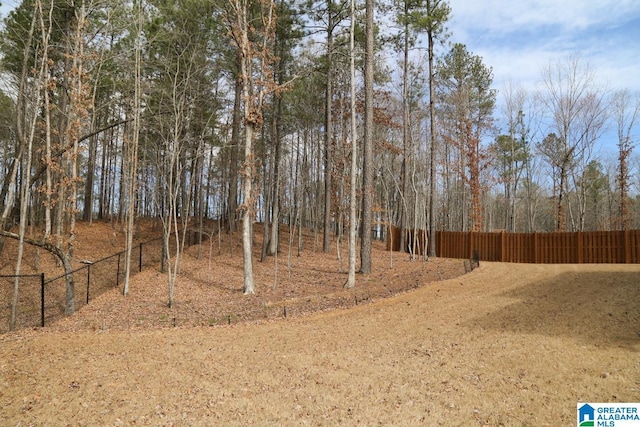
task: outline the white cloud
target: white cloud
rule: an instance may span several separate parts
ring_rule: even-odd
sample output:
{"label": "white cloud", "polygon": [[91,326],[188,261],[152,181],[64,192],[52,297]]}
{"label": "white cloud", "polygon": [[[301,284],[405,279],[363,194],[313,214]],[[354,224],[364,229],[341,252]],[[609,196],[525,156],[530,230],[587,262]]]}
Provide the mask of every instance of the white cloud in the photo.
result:
{"label": "white cloud", "polygon": [[544,65],[548,64],[551,58],[551,54],[547,51],[540,50],[536,51],[531,50],[524,52],[515,52],[509,49],[489,49],[485,51],[480,50],[473,53],[482,56],[485,65],[492,67],[494,74],[494,83],[499,89],[505,82],[510,80],[518,83],[525,88],[529,89],[533,89],[540,75],[540,71]]}
{"label": "white cloud", "polygon": [[470,29],[480,29],[500,33],[507,33],[526,28],[557,26],[567,30],[584,29],[595,25],[622,23],[631,16],[637,16],[640,12],[640,2],[633,0],[567,0],[563,1],[551,0],[518,1],[498,0],[477,0],[473,2],[466,0],[450,0],[452,11],[452,29],[459,27]]}
{"label": "white cloud", "polygon": [[450,0],[452,16],[449,26],[452,36],[451,41],[465,43],[471,52],[483,57],[483,62],[494,69],[494,81],[498,89],[508,79],[528,88],[533,88],[542,68],[550,62],[572,54],[578,54],[591,65],[602,84],[615,89],[624,88],[640,91],[640,64],[636,61],[640,54],[640,2],[633,0],[570,0],[562,2],[555,0],[513,1],[497,0],[479,0],[472,2],[465,0]]}

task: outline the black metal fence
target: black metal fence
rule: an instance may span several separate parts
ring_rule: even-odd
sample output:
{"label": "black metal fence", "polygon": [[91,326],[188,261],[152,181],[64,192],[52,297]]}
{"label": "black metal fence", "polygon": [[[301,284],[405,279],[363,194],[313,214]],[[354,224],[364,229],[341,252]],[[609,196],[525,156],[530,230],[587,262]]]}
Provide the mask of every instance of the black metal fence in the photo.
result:
{"label": "black metal fence", "polygon": [[[28,275],[0,275],[0,334],[10,330],[11,311],[16,278],[18,282],[18,300],[16,306],[16,329],[44,326],[49,323],[64,316],[66,301],[66,278],[69,273],[50,278],[46,278],[44,273]],[[101,259],[80,261],[83,265],[72,272],[74,282],[76,310],[87,304],[94,298],[114,287],[118,287],[123,283],[124,277],[126,251],[122,251]],[[163,259],[162,237],[138,244],[132,248],[131,261],[131,274],[142,271],[144,267],[162,265]],[[188,235],[185,246],[198,242],[194,236]]]}
{"label": "black metal fence", "polygon": [[45,278],[44,272],[39,274],[15,275],[0,275],[0,300],[2,305],[0,305],[0,333],[8,332],[10,326],[11,310],[13,303],[14,293],[14,289],[17,279],[18,283],[18,291],[16,309],[16,329],[20,329],[38,326],[44,323],[44,300]]}

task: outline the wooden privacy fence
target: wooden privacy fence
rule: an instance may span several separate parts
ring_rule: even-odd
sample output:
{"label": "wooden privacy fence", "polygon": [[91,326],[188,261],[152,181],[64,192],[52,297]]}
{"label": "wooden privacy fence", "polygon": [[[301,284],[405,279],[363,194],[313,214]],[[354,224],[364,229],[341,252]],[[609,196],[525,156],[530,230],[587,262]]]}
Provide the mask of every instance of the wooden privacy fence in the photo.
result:
{"label": "wooden privacy fence", "polygon": [[470,259],[474,258],[474,252],[477,252],[478,260],[521,263],[640,263],[640,230],[620,231],[531,233],[481,232],[454,232],[440,231],[436,232],[436,255],[440,257]]}
{"label": "wooden privacy fence", "polygon": [[[425,238],[426,235],[425,230],[415,230],[411,228],[409,229],[405,229],[405,252],[409,252],[409,246],[411,246],[413,253],[421,256],[426,243]],[[386,250],[400,251],[400,240],[401,232],[400,228],[391,226],[391,229],[387,229]]]}

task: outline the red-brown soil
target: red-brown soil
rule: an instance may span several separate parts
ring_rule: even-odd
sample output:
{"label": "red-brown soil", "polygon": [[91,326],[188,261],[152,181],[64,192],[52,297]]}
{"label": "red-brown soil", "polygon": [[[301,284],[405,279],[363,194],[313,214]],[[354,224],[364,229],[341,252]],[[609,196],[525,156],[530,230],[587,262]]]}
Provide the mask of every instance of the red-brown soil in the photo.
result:
{"label": "red-brown soil", "polygon": [[[174,309],[167,308],[166,276],[149,267],[134,277],[127,298],[117,288],[104,293],[74,315],[44,328],[0,335],[0,417],[3,425],[316,425],[575,426],[577,402],[640,402],[640,268],[636,265],[522,265],[486,263],[465,276],[462,260],[431,259],[424,263],[396,253],[392,257],[379,246],[374,248],[374,274],[359,278],[355,290],[341,290],[345,278],[335,252],[323,255],[308,234],[302,254],[289,253],[285,232],[280,256],[256,264],[256,296],[242,296],[241,252],[238,240],[213,241],[210,259],[209,248],[190,247],[183,256]],[[104,234],[104,224],[94,224],[96,235]],[[96,236],[89,247],[100,247]]]}

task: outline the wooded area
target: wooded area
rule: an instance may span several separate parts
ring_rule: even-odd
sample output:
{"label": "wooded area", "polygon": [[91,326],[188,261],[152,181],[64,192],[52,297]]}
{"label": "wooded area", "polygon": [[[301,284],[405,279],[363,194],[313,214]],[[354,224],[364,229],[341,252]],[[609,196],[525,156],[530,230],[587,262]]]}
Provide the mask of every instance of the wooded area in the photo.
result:
{"label": "wooded area", "polygon": [[[371,272],[371,231],[379,234],[389,225],[411,230],[480,232],[501,229],[512,232],[627,230],[640,227],[634,132],[640,105],[638,93],[603,91],[595,71],[577,55],[560,58],[540,69],[540,90],[534,93],[516,85],[494,89],[491,66],[454,39],[446,28],[452,12],[446,0],[398,0],[384,4],[351,0],[138,0],[130,3],[107,0],[24,0],[4,19],[0,39],[1,72],[0,99],[0,235],[47,250],[72,272],[76,220],[108,219],[128,233],[125,294],[128,289],[132,240],[139,218],[161,218],[167,262],[168,303],[171,307],[185,236],[177,230],[195,229],[206,236],[205,219],[218,218],[231,234],[243,230],[244,293],[256,292],[252,277],[252,231],[255,220],[265,223],[261,261],[278,254],[280,223],[322,232],[324,252],[349,246],[350,275],[345,286],[355,286],[356,244],[359,248],[361,273]],[[598,148],[606,128],[616,128],[618,161],[610,164],[598,160]],[[66,285],[68,313],[73,313],[75,285],[70,273]],[[21,274],[22,250],[16,259],[15,274]],[[435,256],[435,241],[429,241],[427,253]]]}

